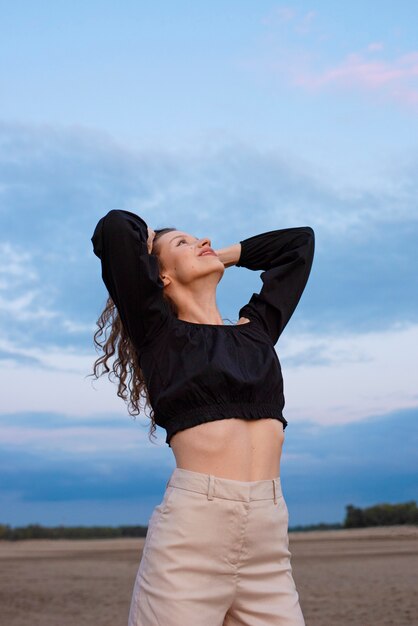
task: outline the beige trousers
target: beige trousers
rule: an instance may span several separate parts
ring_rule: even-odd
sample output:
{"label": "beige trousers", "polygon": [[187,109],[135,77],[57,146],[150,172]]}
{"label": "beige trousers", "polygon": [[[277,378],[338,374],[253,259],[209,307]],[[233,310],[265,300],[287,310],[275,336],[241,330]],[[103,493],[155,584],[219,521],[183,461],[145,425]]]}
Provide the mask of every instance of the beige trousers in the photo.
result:
{"label": "beige trousers", "polygon": [[282,492],[280,478],[245,482],[192,471],[176,467],[169,478],[162,502],[156,506],[149,521],[148,531],[133,590],[128,626],[305,626],[291,567],[288,534],[288,510]]}

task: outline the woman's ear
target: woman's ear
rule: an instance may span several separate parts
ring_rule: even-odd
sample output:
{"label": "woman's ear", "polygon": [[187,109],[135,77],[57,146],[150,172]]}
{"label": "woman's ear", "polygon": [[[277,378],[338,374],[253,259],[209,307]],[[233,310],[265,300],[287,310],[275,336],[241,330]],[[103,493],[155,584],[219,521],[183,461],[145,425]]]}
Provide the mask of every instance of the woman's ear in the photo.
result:
{"label": "woman's ear", "polygon": [[162,281],[164,285],[164,287],[166,287],[171,283],[171,279],[167,274],[163,273],[164,274],[160,274],[160,278]]}

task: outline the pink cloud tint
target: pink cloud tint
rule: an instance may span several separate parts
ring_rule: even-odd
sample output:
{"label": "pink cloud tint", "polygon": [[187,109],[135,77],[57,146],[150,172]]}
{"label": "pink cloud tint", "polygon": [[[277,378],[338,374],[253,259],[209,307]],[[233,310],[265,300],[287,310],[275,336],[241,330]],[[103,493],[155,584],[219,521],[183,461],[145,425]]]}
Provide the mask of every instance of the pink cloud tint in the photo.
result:
{"label": "pink cloud tint", "polygon": [[368,50],[373,51],[379,51],[383,49],[383,43],[379,42],[373,42],[368,45]]}
{"label": "pink cloud tint", "polygon": [[295,69],[291,74],[293,84],[312,90],[320,90],[328,86],[334,86],[344,88],[357,88],[368,91],[379,91],[406,104],[418,104],[418,52],[410,52],[390,61],[386,61],[367,58],[363,55],[354,53],[350,54],[340,63],[321,72],[316,72],[308,70]]}
{"label": "pink cloud tint", "polygon": [[291,20],[295,16],[295,12],[293,8],[285,6],[280,6],[282,7],[277,7],[272,10],[269,14],[262,19],[262,23],[269,25],[278,22],[285,22]]}

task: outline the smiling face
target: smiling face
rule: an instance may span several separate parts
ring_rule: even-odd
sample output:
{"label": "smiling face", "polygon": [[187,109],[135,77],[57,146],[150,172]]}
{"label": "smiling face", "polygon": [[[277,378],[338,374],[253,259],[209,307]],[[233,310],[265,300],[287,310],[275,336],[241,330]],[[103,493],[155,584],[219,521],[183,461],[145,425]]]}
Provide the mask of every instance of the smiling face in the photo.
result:
{"label": "smiling face", "polygon": [[210,275],[216,277],[216,284],[220,280],[226,267],[216,254],[211,246],[211,242],[210,238],[198,238],[183,231],[176,230],[165,233],[158,238],[157,246],[157,252],[161,264],[163,268],[162,277],[165,287],[176,283],[185,285],[198,278]]}

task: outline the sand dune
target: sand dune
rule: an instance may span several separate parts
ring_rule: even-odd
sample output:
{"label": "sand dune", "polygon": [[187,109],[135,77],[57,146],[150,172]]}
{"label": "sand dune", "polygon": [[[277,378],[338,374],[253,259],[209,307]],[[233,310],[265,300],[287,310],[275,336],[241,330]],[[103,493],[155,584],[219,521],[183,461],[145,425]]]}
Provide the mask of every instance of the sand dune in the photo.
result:
{"label": "sand dune", "polygon": [[[403,626],[415,624],[418,613],[418,527],[403,526],[394,527],[289,533],[293,572],[307,626]],[[0,626],[126,626],[132,588],[141,555],[144,539],[102,539],[98,540],[35,540],[16,542],[0,542]]]}

